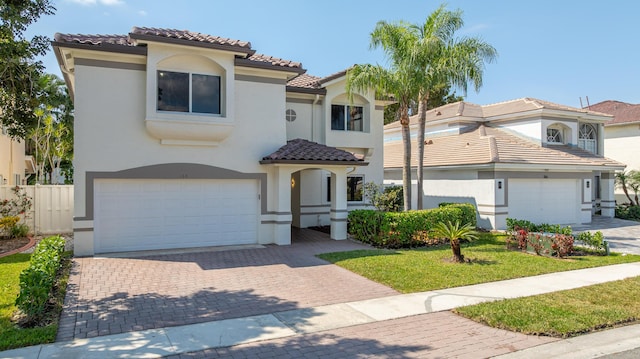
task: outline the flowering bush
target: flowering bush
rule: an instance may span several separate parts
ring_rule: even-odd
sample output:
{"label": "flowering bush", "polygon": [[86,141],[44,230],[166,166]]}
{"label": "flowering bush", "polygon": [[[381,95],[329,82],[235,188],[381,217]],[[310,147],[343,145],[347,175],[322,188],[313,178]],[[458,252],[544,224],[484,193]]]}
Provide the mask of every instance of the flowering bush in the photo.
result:
{"label": "flowering bush", "polygon": [[573,251],[573,244],[574,240],[571,227],[563,227],[559,225],[539,224],[535,224],[526,220],[520,220],[507,218],[507,226],[509,234],[507,241],[507,247],[512,248],[515,246],[522,251],[534,252],[538,255],[545,255],[547,256],[554,255],[560,258],[570,255]]}
{"label": "flowering bush", "polygon": [[[11,199],[4,199],[0,200],[0,234],[11,237],[22,236],[28,232],[29,228],[25,223],[18,223],[20,219],[24,220],[29,216],[29,211],[32,207],[32,200],[23,189],[18,186],[12,188],[13,195]],[[15,218],[19,219],[16,222]]]}

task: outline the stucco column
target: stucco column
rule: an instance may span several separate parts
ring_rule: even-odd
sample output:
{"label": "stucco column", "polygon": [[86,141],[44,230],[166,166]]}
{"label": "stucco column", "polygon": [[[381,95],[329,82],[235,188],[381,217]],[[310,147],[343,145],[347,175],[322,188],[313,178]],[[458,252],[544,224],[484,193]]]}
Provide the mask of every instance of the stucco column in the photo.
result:
{"label": "stucco column", "polygon": [[331,180],[331,205],[330,214],[331,238],[335,240],[343,240],[347,238],[347,218],[348,214],[347,205],[346,168],[332,169]]}
{"label": "stucco column", "polygon": [[615,186],[615,172],[602,172],[601,175],[600,185],[601,191],[601,217],[615,217],[615,196],[614,192]]}
{"label": "stucco column", "polygon": [[291,206],[291,169],[284,167],[277,167],[275,202],[276,206],[274,229],[274,242],[279,245],[291,245],[291,225],[292,221]]}

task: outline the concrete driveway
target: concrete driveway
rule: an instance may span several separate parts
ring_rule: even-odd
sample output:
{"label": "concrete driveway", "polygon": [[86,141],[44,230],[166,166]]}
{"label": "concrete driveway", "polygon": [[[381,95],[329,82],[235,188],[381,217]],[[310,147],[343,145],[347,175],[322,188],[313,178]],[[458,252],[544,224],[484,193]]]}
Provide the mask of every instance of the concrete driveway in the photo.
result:
{"label": "concrete driveway", "polygon": [[75,258],[56,341],[62,341],[128,332],[250,316],[324,305],[375,298],[399,294],[394,290],[316,258],[314,254],[371,248],[351,241],[331,241],[326,234],[311,230],[301,230],[294,234],[294,244],[290,246],[258,246],[236,250],[215,250],[120,258],[113,257]]}
{"label": "concrete driveway", "polygon": [[616,252],[640,255],[640,222],[597,216],[593,216],[592,223],[572,227],[575,232],[590,231],[601,231],[605,238],[609,242],[611,250]]}

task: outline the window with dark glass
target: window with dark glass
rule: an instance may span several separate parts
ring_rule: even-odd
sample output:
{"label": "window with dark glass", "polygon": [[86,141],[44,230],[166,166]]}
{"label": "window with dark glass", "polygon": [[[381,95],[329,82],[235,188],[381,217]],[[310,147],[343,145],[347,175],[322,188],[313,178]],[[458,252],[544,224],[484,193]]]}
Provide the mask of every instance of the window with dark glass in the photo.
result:
{"label": "window with dark glass", "polygon": [[364,125],[363,123],[364,119],[364,114],[363,107],[359,106],[337,105],[331,105],[331,130],[363,131]]}
{"label": "window with dark glass", "polygon": [[[361,176],[348,176],[347,179],[347,201],[354,202],[363,201],[363,192],[364,178]],[[331,202],[331,179],[329,176],[327,179],[327,202]]]}
{"label": "window with dark glass", "polygon": [[161,111],[186,112],[212,114],[220,114],[221,85],[219,76],[206,75],[164,71],[158,71],[158,75],[157,79],[158,87],[157,109]]}

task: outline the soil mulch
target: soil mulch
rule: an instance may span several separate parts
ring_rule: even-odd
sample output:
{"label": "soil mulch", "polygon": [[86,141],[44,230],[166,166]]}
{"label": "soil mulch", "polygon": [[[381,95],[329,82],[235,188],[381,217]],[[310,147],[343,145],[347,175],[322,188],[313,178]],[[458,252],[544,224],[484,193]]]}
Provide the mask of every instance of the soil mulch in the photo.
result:
{"label": "soil mulch", "polygon": [[30,237],[20,237],[22,238],[0,239],[0,257],[8,256],[9,255],[23,251],[29,248],[35,244],[35,240]]}

